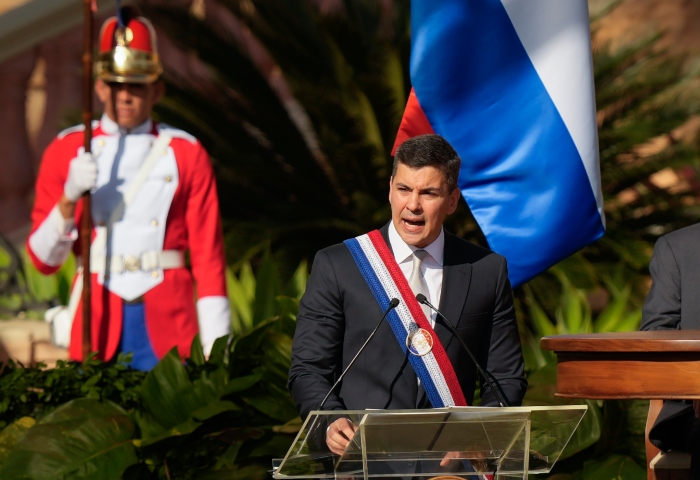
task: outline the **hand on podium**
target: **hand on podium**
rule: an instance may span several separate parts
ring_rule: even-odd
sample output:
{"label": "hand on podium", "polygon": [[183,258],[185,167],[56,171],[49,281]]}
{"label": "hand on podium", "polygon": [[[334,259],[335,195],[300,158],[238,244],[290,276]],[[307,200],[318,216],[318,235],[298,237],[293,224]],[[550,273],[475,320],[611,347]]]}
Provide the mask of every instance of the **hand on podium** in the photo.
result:
{"label": "hand on podium", "polygon": [[332,453],[339,455],[343,454],[347,446],[353,437],[357,428],[348,418],[340,418],[334,422],[328,427],[326,435],[326,442]]}
{"label": "hand on podium", "polygon": [[[471,452],[468,457],[466,452],[452,451],[446,453],[440,463],[440,467],[442,467],[446,473],[451,472],[456,472],[465,467],[465,464],[469,464],[469,468],[479,471],[484,471],[488,468],[488,464],[486,460],[480,460],[477,458],[487,458],[482,452]],[[458,459],[458,463],[454,461]]]}
{"label": "hand on podium", "polygon": [[443,458],[440,463],[440,466],[443,467],[448,466],[452,460],[463,458],[461,452],[455,452],[457,451],[454,452],[447,452]]}

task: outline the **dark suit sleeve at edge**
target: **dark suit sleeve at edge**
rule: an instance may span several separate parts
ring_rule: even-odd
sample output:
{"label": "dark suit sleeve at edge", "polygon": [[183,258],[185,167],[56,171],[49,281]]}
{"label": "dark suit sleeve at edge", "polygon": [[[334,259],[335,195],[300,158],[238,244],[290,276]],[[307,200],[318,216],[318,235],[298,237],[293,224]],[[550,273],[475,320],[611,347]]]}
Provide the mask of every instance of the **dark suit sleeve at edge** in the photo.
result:
{"label": "dark suit sleeve at edge", "polygon": [[680,329],[681,307],[680,272],[678,262],[668,241],[665,237],[661,237],[656,243],[650,264],[650,271],[652,279],[652,286],[645,300],[642,313],[642,323],[639,330],[655,330]]}
{"label": "dark suit sleeve at edge", "polygon": [[[289,391],[302,419],[305,419],[310,411],[316,409],[332,386],[339,372],[342,361],[342,346],[345,322],[341,297],[332,260],[326,250],[322,250],[316,255],[310,276],[307,282],[306,290],[300,302],[292,348],[292,355],[288,381]],[[345,409],[335,391],[329,398],[324,406],[323,410]]]}
{"label": "dark suit sleeve at edge", "polygon": [[[501,257],[500,266],[494,305],[493,321],[487,358],[483,365],[497,380],[506,396],[506,401],[512,406],[517,406],[521,404],[527,388],[527,381],[524,375],[524,362],[513,302],[512,292],[508,276],[506,261]],[[482,406],[497,406],[498,402],[485,381],[481,378]]]}

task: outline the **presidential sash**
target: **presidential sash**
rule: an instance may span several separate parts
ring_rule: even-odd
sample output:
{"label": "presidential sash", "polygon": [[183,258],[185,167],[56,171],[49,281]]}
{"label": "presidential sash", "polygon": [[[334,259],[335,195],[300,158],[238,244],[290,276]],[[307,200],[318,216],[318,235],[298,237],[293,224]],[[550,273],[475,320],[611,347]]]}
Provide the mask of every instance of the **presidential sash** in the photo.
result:
{"label": "presidential sash", "polygon": [[408,358],[434,408],[453,406],[467,406],[466,402],[453,367],[445,351],[423,311],[384,238],[377,229],[369,233],[344,242],[382,310],[386,310],[392,297],[400,300],[399,305],[387,315],[387,320],[404,353],[409,353]]}
{"label": "presidential sash", "polygon": [[[400,299],[399,305],[387,315],[387,320],[404,353],[409,352],[408,358],[434,408],[467,405],[452,365],[399,266],[380,232],[376,230],[344,242],[382,310],[388,309],[391,298]],[[493,475],[474,474],[466,476],[468,480],[493,480]],[[462,460],[466,473],[477,471],[469,460]]]}

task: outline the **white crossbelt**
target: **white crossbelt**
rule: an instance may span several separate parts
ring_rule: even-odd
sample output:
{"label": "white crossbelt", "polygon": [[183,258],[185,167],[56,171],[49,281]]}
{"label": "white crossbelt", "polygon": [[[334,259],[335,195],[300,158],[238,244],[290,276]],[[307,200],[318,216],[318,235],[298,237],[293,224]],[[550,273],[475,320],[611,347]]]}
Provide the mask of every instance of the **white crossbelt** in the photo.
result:
{"label": "white crossbelt", "polygon": [[152,251],[137,255],[111,256],[107,258],[102,255],[91,255],[90,268],[93,273],[103,273],[107,272],[117,274],[125,272],[146,272],[158,269],[171,269],[184,267],[184,252],[177,250],[166,250],[164,251]]}

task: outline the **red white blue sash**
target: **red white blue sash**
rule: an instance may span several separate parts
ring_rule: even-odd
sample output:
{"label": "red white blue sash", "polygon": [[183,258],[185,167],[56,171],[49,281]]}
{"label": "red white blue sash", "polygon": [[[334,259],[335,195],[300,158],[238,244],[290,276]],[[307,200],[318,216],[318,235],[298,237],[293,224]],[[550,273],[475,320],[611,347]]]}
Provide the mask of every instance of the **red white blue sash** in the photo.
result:
{"label": "red white blue sash", "polygon": [[382,310],[386,310],[392,297],[400,300],[399,305],[387,315],[387,319],[404,353],[411,349],[407,344],[407,339],[420,329],[427,333],[426,340],[433,345],[428,353],[414,351],[408,354],[409,361],[420,380],[429,400],[434,408],[449,406],[467,406],[466,402],[453,367],[443,347],[438,339],[392,253],[378,229],[344,242],[350,251],[369,287]]}

